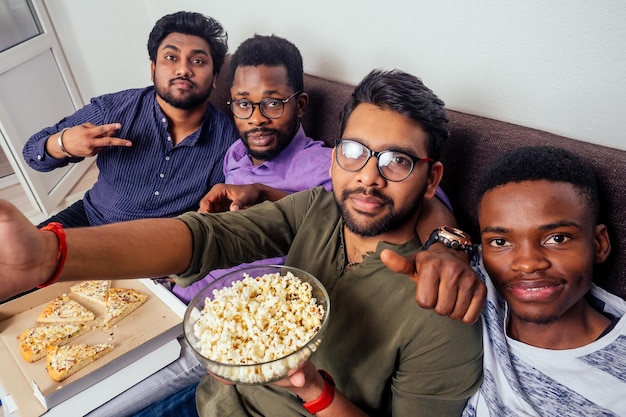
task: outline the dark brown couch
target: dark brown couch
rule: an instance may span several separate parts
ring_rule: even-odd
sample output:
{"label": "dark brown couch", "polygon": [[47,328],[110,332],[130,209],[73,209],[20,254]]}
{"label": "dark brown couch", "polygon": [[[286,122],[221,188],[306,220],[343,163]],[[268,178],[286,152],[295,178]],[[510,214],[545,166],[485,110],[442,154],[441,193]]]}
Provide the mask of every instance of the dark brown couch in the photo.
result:
{"label": "dark brown couch", "polygon": [[[609,227],[612,244],[612,254],[607,262],[599,266],[596,275],[597,284],[626,299],[626,245],[623,237],[626,233],[626,151],[619,150],[563,137],[546,132],[460,112],[449,111],[451,136],[444,148],[442,159],[445,169],[442,187],[451,199],[459,225],[473,235],[475,242],[478,234],[475,218],[476,201],[473,197],[477,181],[484,168],[499,154],[513,147],[528,145],[552,145],[568,149],[578,154],[590,163],[597,174],[603,199],[603,222]],[[310,97],[310,103],[303,121],[307,134],[332,146],[339,133],[339,112],[353,90],[352,86],[305,74],[305,89]],[[229,97],[226,75],[228,71],[226,64],[218,81],[218,87],[211,97],[211,101],[226,112],[231,114],[226,104]]]}

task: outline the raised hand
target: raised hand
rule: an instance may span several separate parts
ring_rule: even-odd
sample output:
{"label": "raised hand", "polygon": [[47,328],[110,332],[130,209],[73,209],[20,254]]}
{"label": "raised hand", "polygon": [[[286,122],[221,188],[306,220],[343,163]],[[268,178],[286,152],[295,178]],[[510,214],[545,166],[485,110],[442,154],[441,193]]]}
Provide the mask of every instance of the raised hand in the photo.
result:
{"label": "raised hand", "polygon": [[76,157],[85,157],[94,156],[107,147],[116,146],[132,146],[132,142],[128,140],[116,137],[115,135],[122,126],[118,123],[107,124],[98,126],[92,123],[85,123],[65,130],[62,134],[62,144],[67,154],[63,153],[58,143],[60,132],[51,135],[47,142],[46,147],[47,152],[52,156],[58,159],[64,158],[70,155]]}
{"label": "raised hand", "polygon": [[473,324],[479,318],[484,304],[487,292],[486,287],[468,263],[465,253],[447,248],[440,244],[434,244],[426,251],[421,251],[410,258],[404,257],[390,250],[386,250],[381,253],[381,260],[393,271],[405,274],[416,283],[415,301],[423,308],[432,309],[437,313],[468,324]]}

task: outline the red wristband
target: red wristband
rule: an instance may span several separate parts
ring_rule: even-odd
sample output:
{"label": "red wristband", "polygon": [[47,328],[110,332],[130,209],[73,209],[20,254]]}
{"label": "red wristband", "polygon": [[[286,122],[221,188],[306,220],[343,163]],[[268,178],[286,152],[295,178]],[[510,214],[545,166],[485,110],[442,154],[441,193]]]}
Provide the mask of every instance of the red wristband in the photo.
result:
{"label": "red wristband", "polygon": [[56,259],[58,263],[57,268],[54,274],[49,280],[42,284],[37,286],[37,288],[43,288],[55,283],[58,279],[63,269],[67,256],[67,251],[66,236],[61,224],[57,222],[52,222],[39,230],[41,231],[52,231],[57,237],[59,242],[59,246],[58,253]]}
{"label": "red wristband", "polygon": [[335,385],[332,376],[325,371],[320,369],[321,370],[317,370],[324,379],[324,385],[322,394],[315,400],[304,403],[303,406],[308,412],[314,415],[328,407],[332,402],[334,398]]}

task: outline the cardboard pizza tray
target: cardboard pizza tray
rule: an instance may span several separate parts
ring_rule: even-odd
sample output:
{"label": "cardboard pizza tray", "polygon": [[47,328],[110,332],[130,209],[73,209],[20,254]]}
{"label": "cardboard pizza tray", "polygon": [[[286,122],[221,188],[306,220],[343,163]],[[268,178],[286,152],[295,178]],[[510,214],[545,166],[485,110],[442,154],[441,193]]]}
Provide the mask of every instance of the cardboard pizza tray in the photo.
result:
{"label": "cardboard pizza tray", "polygon": [[[109,330],[103,327],[104,307],[70,292],[69,287],[75,282],[60,282],[0,305],[0,360],[2,364],[0,375],[0,392],[4,414],[19,417],[63,415],[57,411],[85,403],[92,410],[178,358],[181,349],[177,338],[182,335],[182,319],[186,306],[161,285],[149,279],[113,280],[110,286],[135,289],[148,295],[148,301]],[[115,347],[112,351],[62,382],[55,382],[49,377],[45,368],[45,358],[33,363],[28,363],[20,356],[17,336],[24,330],[37,325],[36,318],[47,303],[64,293],[94,312],[97,319],[89,323],[91,330],[70,343],[113,343]]]}

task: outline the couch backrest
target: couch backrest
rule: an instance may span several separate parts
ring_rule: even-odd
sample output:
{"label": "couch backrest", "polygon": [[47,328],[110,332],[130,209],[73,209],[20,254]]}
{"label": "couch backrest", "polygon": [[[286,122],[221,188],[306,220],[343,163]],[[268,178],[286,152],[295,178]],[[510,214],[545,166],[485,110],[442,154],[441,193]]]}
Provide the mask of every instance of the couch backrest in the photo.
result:
{"label": "couch backrest", "polygon": [[[476,210],[475,192],[478,179],[483,171],[496,156],[514,147],[530,145],[552,145],[567,149],[579,155],[591,164],[598,178],[603,201],[602,221],[608,226],[612,244],[612,252],[607,262],[598,266],[595,279],[597,284],[626,299],[626,245],[623,238],[626,234],[626,151],[619,150],[563,137],[543,131],[459,112],[448,111],[451,135],[444,147],[442,158],[444,173],[442,187],[451,199],[460,227],[468,231],[476,241],[479,234],[475,220]],[[305,89],[310,98],[310,103],[302,122],[308,135],[332,146],[340,131],[339,113],[352,92],[353,86],[306,74],[305,79]],[[230,115],[226,102],[229,98],[227,82],[228,59],[221,74],[216,91],[211,95],[211,101]]]}

